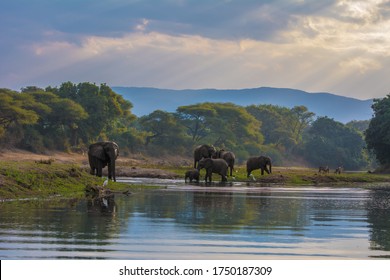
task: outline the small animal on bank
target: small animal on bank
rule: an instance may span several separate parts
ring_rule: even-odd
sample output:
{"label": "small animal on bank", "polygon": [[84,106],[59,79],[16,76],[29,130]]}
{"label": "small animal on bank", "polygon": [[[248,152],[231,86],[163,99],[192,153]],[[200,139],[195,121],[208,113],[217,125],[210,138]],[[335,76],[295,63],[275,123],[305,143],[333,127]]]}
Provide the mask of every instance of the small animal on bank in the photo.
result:
{"label": "small animal on bank", "polygon": [[341,165],[340,167],[337,167],[335,171],[336,174],[341,174],[342,170],[342,169]]}
{"label": "small animal on bank", "polygon": [[327,166],[320,166],[319,169],[319,171],[317,172],[322,173],[329,173],[329,167]]}

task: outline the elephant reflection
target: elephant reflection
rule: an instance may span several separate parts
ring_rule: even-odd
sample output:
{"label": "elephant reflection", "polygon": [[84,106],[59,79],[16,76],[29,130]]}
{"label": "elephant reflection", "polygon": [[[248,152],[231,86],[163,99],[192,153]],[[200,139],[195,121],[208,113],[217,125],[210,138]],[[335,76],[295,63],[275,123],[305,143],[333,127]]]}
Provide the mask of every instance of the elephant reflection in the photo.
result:
{"label": "elephant reflection", "polygon": [[113,196],[101,197],[97,197],[89,199],[87,204],[88,210],[89,212],[102,213],[110,213],[114,214],[116,211],[116,206],[114,196],[112,195]]}

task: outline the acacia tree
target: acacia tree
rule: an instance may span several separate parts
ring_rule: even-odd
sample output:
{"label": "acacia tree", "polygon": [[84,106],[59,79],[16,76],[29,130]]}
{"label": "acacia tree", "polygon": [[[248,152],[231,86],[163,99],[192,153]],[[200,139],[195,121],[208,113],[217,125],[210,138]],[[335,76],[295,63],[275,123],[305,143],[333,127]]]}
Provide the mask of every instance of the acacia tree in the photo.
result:
{"label": "acacia tree", "polygon": [[152,144],[159,146],[167,151],[176,152],[185,145],[185,140],[186,136],[184,127],[178,122],[174,114],[159,110],[156,110],[150,114],[142,117],[138,120],[143,130],[148,132],[148,135],[146,135],[145,146]]}
{"label": "acacia tree", "polygon": [[211,104],[197,104],[195,105],[191,105],[178,107],[176,111],[177,111],[177,116],[183,126],[187,127],[187,132],[191,138],[194,143],[198,143],[210,134],[211,130],[211,126],[210,119],[215,117],[217,113]]}
{"label": "acacia tree", "polygon": [[21,93],[6,89],[0,89],[0,140],[2,145],[6,144],[10,146],[14,146],[18,145],[26,134],[25,126],[35,124],[38,120],[41,113],[50,111],[50,108],[38,102],[29,94],[25,93]]}
{"label": "acacia tree", "polygon": [[242,107],[231,103],[215,103],[214,107],[217,113],[216,117],[211,120],[212,126],[212,131],[215,145],[218,146],[234,147],[243,146],[250,144],[251,146],[260,147],[263,143],[264,140],[260,130],[261,123],[257,120]]}
{"label": "acacia tree", "polygon": [[365,133],[365,137],[368,149],[372,150],[380,164],[386,168],[390,166],[390,94],[382,99],[374,99],[372,107],[374,113],[373,117],[370,122],[369,126]]}

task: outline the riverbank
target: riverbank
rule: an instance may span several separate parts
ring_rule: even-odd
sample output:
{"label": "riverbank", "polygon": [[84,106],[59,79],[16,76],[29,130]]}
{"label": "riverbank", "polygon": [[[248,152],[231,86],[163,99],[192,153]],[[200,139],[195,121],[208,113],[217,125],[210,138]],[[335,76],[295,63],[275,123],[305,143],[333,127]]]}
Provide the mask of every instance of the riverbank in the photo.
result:
{"label": "riverbank", "polygon": [[[45,155],[41,155],[20,151],[13,151],[0,154],[0,199],[35,197],[64,196],[71,197],[83,197],[86,187],[102,185],[105,178],[100,178],[90,175],[87,156],[73,153],[56,153]],[[390,174],[377,174],[365,172],[354,172],[338,174],[331,173],[327,174],[319,174],[316,169],[302,168],[274,167],[273,173],[261,176],[259,169],[253,172],[254,178],[247,179],[245,166],[236,166],[233,176],[228,178],[229,181],[254,181],[266,184],[289,185],[340,185],[344,186],[381,185],[390,186]],[[191,159],[154,159],[141,157],[133,158],[123,158],[118,158],[116,171],[117,177],[144,177],[164,179],[184,179],[184,173],[191,168],[192,163]],[[116,183],[109,181],[109,188],[115,191],[124,192],[144,186],[138,186]],[[215,173],[212,178],[217,181],[221,177]],[[201,180],[203,180],[205,170],[201,170]]]}

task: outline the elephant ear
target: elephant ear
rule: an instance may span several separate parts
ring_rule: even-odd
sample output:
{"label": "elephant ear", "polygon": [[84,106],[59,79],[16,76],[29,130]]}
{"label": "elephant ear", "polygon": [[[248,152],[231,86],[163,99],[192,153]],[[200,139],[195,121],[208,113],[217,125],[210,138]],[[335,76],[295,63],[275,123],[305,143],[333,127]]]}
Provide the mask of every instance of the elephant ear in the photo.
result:
{"label": "elephant ear", "polygon": [[103,161],[106,161],[107,159],[107,157],[103,146],[101,145],[96,144],[95,146],[94,144],[92,148],[91,146],[91,155],[92,155],[97,158]]}
{"label": "elephant ear", "polygon": [[118,144],[115,143],[115,142],[111,142],[113,143],[115,158],[117,158],[119,155],[119,148]]}

